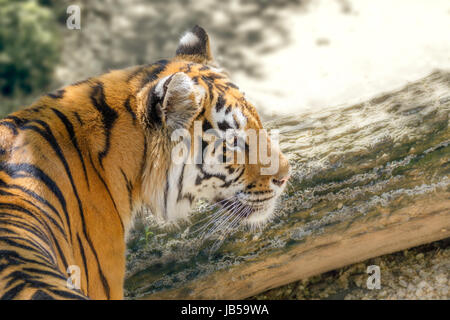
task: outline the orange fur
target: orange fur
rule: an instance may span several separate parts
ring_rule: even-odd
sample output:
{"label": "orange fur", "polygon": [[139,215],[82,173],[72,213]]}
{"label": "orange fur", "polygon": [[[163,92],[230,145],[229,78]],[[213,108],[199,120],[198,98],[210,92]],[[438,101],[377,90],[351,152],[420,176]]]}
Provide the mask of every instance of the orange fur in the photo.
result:
{"label": "orange fur", "polygon": [[[64,88],[53,94],[42,97],[28,108],[13,114],[0,121],[0,297],[24,299],[39,298],[66,298],[123,299],[123,283],[125,271],[125,237],[132,223],[134,212],[142,206],[155,207],[151,199],[161,197],[165,187],[170,163],[171,144],[166,127],[151,127],[147,108],[150,90],[164,77],[182,72],[202,86],[205,93],[194,119],[212,121],[212,109],[218,98],[217,88],[221,89],[228,105],[241,109],[248,119],[247,128],[263,129],[256,111],[226,76],[205,65],[212,65],[208,41],[206,56],[182,53],[167,63],[154,64],[113,71]],[[67,269],[72,264],[81,268],[81,291],[71,290],[66,287]],[[258,180],[262,189],[270,183],[271,176],[259,177],[260,165],[247,165],[244,177],[247,182]],[[280,154],[282,166],[277,175],[281,178],[286,176],[289,169],[286,159]],[[192,94],[189,98],[195,105],[195,98]]]}

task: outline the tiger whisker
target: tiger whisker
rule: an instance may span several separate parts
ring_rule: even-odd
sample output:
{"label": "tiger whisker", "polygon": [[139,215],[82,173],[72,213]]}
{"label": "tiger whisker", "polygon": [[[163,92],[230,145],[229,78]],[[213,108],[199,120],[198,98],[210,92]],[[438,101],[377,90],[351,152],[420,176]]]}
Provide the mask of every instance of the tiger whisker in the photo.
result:
{"label": "tiger whisker", "polygon": [[231,219],[233,218],[233,214],[232,214],[241,204],[241,203],[237,201],[233,204],[234,205],[226,210],[228,214],[221,217],[221,219],[218,219],[204,235],[207,238],[211,236],[213,234],[226,223]]}
{"label": "tiger whisker", "polygon": [[224,219],[218,223],[213,225],[213,226],[206,234],[206,238],[210,237],[213,234],[224,224],[228,221],[233,218],[233,216],[232,211],[233,213],[235,209],[236,211],[236,205],[238,208],[242,205],[241,204],[240,202],[235,202],[233,206],[227,210],[230,214],[229,215],[224,217]]}
{"label": "tiger whisker", "polygon": [[243,205],[240,208],[239,212],[237,212],[235,217],[228,225],[224,230],[224,234],[222,235],[221,239],[215,241],[212,246],[211,251],[212,252],[216,251],[222,245],[225,240],[227,235],[234,230],[237,230],[236,226],[240,225],[246,214],[250,211],[251,211],[251,207],[250,207]]}
{"label": "tiger whisker", "polygon": [[191,233],[195,235],[196,234],[201,233],[201,235],[198,237],[202,238],[202,235],[210,226],[214,224],[222,218],[228,212],[224,209],[222,209],[218,211],[214,216],[210,217],[210,220],[208,221],[202,226],[193,232]]}
{"label": "tiger whisker", "polygon": [[199,220],[194,224],[191,225],[191,228],[206,221],[207,220],[209,220],[215,216],[217,216],[218,212],[219,214],[222,208],[220,209],[219,209],[211,214],[207,214],[207,216]]}
{"label": "tiger whisker", "polygon": [[245,206],[242,206],[239,211],[239,212],[236,213],[236,215],[235,219],[230,222],[230,223],[224,231],[224,237],[228,235],[228,233],[234,229],[237,226],[237,224],[238,226],[245,216],[245,212],[250,210],[249,209],[249,208]]}
{"label": "tiger whisker", "polygon": [[228,215],[222,219],[223,220],[216,224],[215,224],[213,228],[211,228],[208,234],[208,236],[215,233],[220,228],[224,225],[225,225],[232,219],[234,215],[233,214],[240,206],[239,202],[238,204],[237,202],[233,207],[228,210]]}
{"label": "tiger whisker", "polygon": [[213,208],[217,206],[217,205],[236,197],[236,195],[234,195],[228,198],[224,199],[223,199],[207,206],[206,209],[211,208]]}
{"label": "tiger whisker", "polygon": [[[222,208],[212,214],[208,215],[205,217],[196,222],[195,224],[191,225],[191,228],[199,224],[200,224],[206,220],[207,220],[211,219],[219,214],[223,208],[222,206]],[[228,200],[230,200],[236,196],[232,196],[232,197],[223,200],[214,204],[214,206],[217,206],[218,203]],[[227,203],[225,206],[228,205]],[[205,210],[207,210],[206,208]]]}
{"label": "tiger whisker", "polygon": [[[217,212],[210,218],[211,220],[209,221],[203,226],[194,232],[194,234],[200,232],[200,231],[204,231],[209,227],[212,225],[213,225],[218,221],[225,215],[227,214],[229,208],[230,208],[237,202],[235,201],[228,203]],[[205,232],[203,232],[200,236],[201,240],[203,237]]]}
{"label": "tiger whisker", "polygon": [[[238,205],[239,206],[235,208],[230,216],[235,218],[233,219],[228,219],[225,221],[223,221],[230,224],[224,228],[222,228],[224,233],[224,237],[227,233],[227,229],[231,227],[235,222],[243,219],[239,219],[241,216],[243,211],[248,208],[247,206],[241,203]],[[217,226],[216,229],[217,231],[217,229],[222,226]],[[212,230],[211,232],[215,231],[216,230]],[[242,218],[244,217],[243,215]]]}

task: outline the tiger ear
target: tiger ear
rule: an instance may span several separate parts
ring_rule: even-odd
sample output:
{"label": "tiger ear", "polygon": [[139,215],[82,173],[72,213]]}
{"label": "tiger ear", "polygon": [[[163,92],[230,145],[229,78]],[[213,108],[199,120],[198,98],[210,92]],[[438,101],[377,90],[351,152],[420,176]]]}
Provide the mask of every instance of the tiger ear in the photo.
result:
{"label": "tiger ear", "polygon": [[157,84],[151,88],[147,95],[145,106],[145,121],[147,126],[155,128],[160,127],[166,127],[170,133],[177,129],[188,129],[191,125],[193,121],[200,111],[200,103],[204,93],[199,87],[195,85],[188,75],[182,72],[178,72],[159,80]]}
{"label": "tiger ear", "polygon": [[180,40],[178,47],[176,51],[176,56],[185,60],[203,64],[209,64],[213,62],[213,57],[211,51],[208,35],[204,29],[197,25],[189,31],[184,34]]}

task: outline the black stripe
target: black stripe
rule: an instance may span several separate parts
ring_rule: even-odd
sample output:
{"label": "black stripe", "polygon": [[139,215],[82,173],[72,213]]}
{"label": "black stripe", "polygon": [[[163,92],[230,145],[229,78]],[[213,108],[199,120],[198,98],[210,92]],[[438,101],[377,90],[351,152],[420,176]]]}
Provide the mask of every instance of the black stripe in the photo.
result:
{"label": "black stripe", "polygon": [[141,84],[141,88],[145,86],[148,83],[152,82],[157,79],[159,74],[164,70],[169,61],[167,60],[159,60],[151,65],[149,68],[146,68],[142,71],[146,73],[145,77],[142,79]]}
{"label": "black stripe", "polygon": [[123,171],[121,167],[120,170],[125,181],[128,194],[129,204],[130,212],[132,209],[132,191],[133,187],[131,182],[126,175],[124,171]]}
{"label": "black stripe", "polygon": [[[103,286],[103,287],[108,298],[109,300],[110,294],[110,289],[106,279],[100,266],[100,264],[97,253],[93,245],[91,240],[87,234],[86,226],[83,213],[80,211],[82,219],[82,223],[83,233],[96,259],[97,266],[98,270]],[[89,152],[89,159],[92,166],[97,175],[104,185],[110,197],[115,207],[115,203],[109,190],[105,182],[97,170],[92,160],[91,154]],[[123,230],[124,230],[123,222],[122,221],[119,212],[118,213],[116,206],[115,208],[117,213]],[[81,203],[79,203],[80,209],[81,210],[82,210]]]}
{"label": "black stripe", "polygon": [[203,133],[206,133],[208,130],[213,129],[213,128],[210,122],[206,119],[203,120],[202,129]]}
{"label": "black stripe", "polygon": [[192,71],[193,63],[187,63],[189,64],[185,65],[186,66],[179,71],[181,71],[185,73],[190,73]]}
{"label": "black stripe", "polygon": [[5,289],[9,287],[15,283],[19,281],[22,281],[26,283],[27,284],[29,284],[29,280],[33,279],[33,277],[32,276],[21,271],[16,270],[7,275],[9,276],[4,277],[3,280],[10,279],[5,285],[4,287]]}
{"label": "black stripe", "polygon": [[79,123],[80,125],[84,125],[84,123],[81,118],[78,112],[73,112],[73,113],[75,117]]}
{"label": "black stripe", "polygon": [[74,291],[70,292],[69,291],[65,291],[53,289],[49,289],[50,292],[59,296],[63,298],[70,299],[82,300],[86,300],[88,299],[84,296],[80,294],[78,294]]}
{"label": "black stripe", "polygon": [[126,81],[129,82],[142,73],[143,73],[146,68],[150,67],[150,64],[145,64],[147,65],[143,65],[136,67],[136,70],[129,74]]}
{"label": "black stripe", "polygon": [[6,120],[12,120],[15,124],[16,126],[20,128],[23,125],[29,121],[27,119],[23,119],[16,116],[10,115],[3,118]]}
{"label": "black stripe", "polygon": [[238,176],[232,180],[232,183],[237,182],[241,177],[244,173],[245,172],[245,168],[242,168],[242,169]]}
{"label": "black stripe", "polygon": [[134,125],[136,125],[136,121],[137,119],[136,115],[132,109],[130,103],[131,95],[130,97],[129,95],[124,104],[125,109],[129,112],[132,118],[133,124]]}
{"label": "black stripe", "polygon": [[103,170],[103,159],[109,151],[110,147],[110,140],[111,130],[118,117],[118,113],[107,104],[104,92],[104,88],[102,83],[98,82],[92,89],[90,97],[92,102],[94,106],[100,114],[105,132],[105,145],[103,150],[98,154],[98,158],[101,166]]}
{"label": "black stripe", "polygon": [[204,115],[206,110],[204,104],[201,105],[201,110],[195,118],[194,121],[195,121],[202,118]]}
{"label": "black stripe", "polygon": [[181,173],[179,177],[178,184],[178,190],[177,203],[182,197],[181,193],[182,191],[183,184],[184,178],[184,172],[186,163],[184,161],[183,166],[182,170],[181,168]]}
{"label": "black stripe", "polygon": [[61,248],[59,244],[59,242],[55,237],[53,233],[54,232],[50,232],[51,238],[52,236],[53,244],[55,245],[58,252],[59,257],[60,257],[63,264],[64,269],[67,270],[68,266],[68,264],[65,257],[64,253],[63,253]]}
{"label": "black stripe", "polygon": [[85,165],[83,157],[80,149],[78,145],[73,126],[69,119],[61,112],[57,109],[51,108],[52,110],[59,118],[63,123],[69,135],[70,140],[76,150],[82,166],[88,190],[90,189],[89,184],[89,182]]}
{"label": "black stripe", "polygon": [[11,300],[15,298],[22,290],[25,286],[26,284],[24,283],[22,283],[12,288],[3,294],[3,295],[0,299],[3,300]]}
{"label": "black stripe", "polygon": [[215,83],[216,90],[217,90],[222,94],[226,94],[226,93],[229,89],[230,88],[219,83]]}
{"label": "black stripe", "polygon": [[167,211],[168,201],[168,195],[169,183],[168,174],[168,170],[166,170],[166,176],[167,178],[164,193],[164,201],[165,205],[164,212],[164,218],[167,219],[168,215]]}
{"label": "black stripe", "polygon": [[220,110],[224,107],[226,102],[223,96],[224,95],[219,95],[217,99],[216,106],[215,105],[216,112],[220,112]]}
{"label": "black stripe", "polygon": [[31,300],[55,300],[54,298],[43,291],[41,290],[37,290],[33,295],[31,298]]}
{"label": "black stripe", "polygon": [[[33,192],[27,189],[17,185],[10,185],[12,184],[7,185],[5,182],[0,179],[0,187],[7,187],[10,189],[18,189],[42,203],[48,206],[57,216],[62,225],[62,220],[59,214],[53,206],[49,202]],[[46,211],[38,206],[34,203],[26,199],[22,199],[19,195],[9,194],[9,196],[17,197],[25,202],[29,204],[45,215],[60,231],[66,241],[67,241],[67,236],[61,225],[59,225],[57,221]],[[51,230],[47,223],[43,220],[38,220],[46,227],[49,232],[51,232]],[[0,193],[5,193],[5,190],[0,190]]]}
{"label": "black stripe", "polygon": [[207,180],[212,178],[216,178],[219,179],[225,183],[226,183],[226,177],[228,177],[224,174],[212,174],[208,173],[203,169],[202,164],[197,164],[197,167],[201,172],[203,176],[204,177],[197,176],[195,183],[197,185],[202,184],[200,183],[204,180]]}
{"label": "black stripe", "polygon": [[240,129],[240,126],[237,120],[236,115],[237,114],[233,114],[233,117],[235,128]]}
{"label": "black stripe", "polygon": [[[26,188],[19,185],[8,184],[4,182],[4,181],[0,179],[0,188],[17,189],[30,196],[36,200],[42,203],[48,207],[56,214],[59,219],[60,222],[63,223],[62,219],[55,207],[45,199],[41,197],[41,196],[30,190],[26,189]],[[46,214],[49,219],[51,219],[62,232],[65,237],[65,232],[63,231],[61,226],[59,226],[56,222],[47,212],[40,208],[39,208],[42,212]],[[17,196],[19,195],[9,194],[9,196]],[[3,189],[2,192],[6,192]],[[33,205],[37,207],[36,205],[32,203]],[[28,203],[28,200],[24,200],[27,201]]]}
{"label": "black stripe", "polygon": [[163,114],[160,107],[157,105],[161,104],[163,100],[156,94],[155,90],[156,86],[153,86],[149,92],[147,100],[146,112],[148,121],[147,126],[154,128],[156,124],[156,126],[161,126],[162,124],[162,120]]}
{"label": "black stripe", "polygon": [[218,73],[210,72],[207,74],[202,76],[206,79],[212,82],[215,82],[213,81],[223,79],[226,77],[223,75]]}
{"label": "black stripe", "polygon": [[45,108],[42,104],[41,106],[31,107],[26,109],[26,111],[30,112],[31,113],[38,113]]}
{"label": "black stripe", "polygon": [[[65,240],[68,241],[67,236],[64,230],[50,215],[50,214],[38,206],[34,203],[26,199],[23,199],[23,201],[34,207],[39,212],[44,213],[44,214],[60,231]],[[45,221],[46,220],[40,220],[46,228],[51,235],[54,236],[53,231]]]}
{"label": "black stripe", "polygon": [[[0,203],[0,208],[3,209],[12,210],[20,212],[25,214],[29,216],[39,223],[40,224],[48,228],[48,225],[44,222],[36,217],[37,216],[30,211],[20,206],[14,204]],[[41,231],[41,235],[46,237],[47,240],[41,239],[45,242],[50,246],[50,241],[47,236],[48,235],[44,235]],[[12,215],[7,213],[3,211],[0,215],[8,216]],[[23,217],[17,217],[18,218],[22,218],[23,220]],[[13,214],[12,217],[16,217]],[[37,227],[34,225],[30,225],[35,227]],[[37,228],[35,229],[39,230],[41,229]],[[16,221],[19,222],[21,221]]]}
{"label": "black stripe", "polygon": [[[46,222],[39,219],[34,215],[30,216],[35,219],[37,221],[42,223],[48,232],[49,235],[51,236],[53,245],[56,246],[60,259],[61,258],[64,268],[67,269],[68,265],[64,255],[61,249],[59,242],[56,238],[53,232],[53,231]],[[56,223],[52,217],[42,209],[33,203],[25,199],[22,200],[26,202],[27,202],[38,210],[44,212],[47,216],[61,232],[65,240],[67,241],[67,237],[64,230],[62,230],[60,225]],[[1,214],[5,215],[7,213],[0,213]],[[10,216],[14,217],[16,216],[12,215]]]}
{"label": "black stripe", "polygon": [[197,85],[199,84],[199,76],[194,76],[191,78],[193,82]]}
{"label": "black stripe", "polygon": [[46,282],[34,279],[31,279],[26,281],[27,286],[34,289],[38,288],[41,289],[45,288],[46,289],[54,286],[50,285]]}
{"label": "black stripe", "polygon": [[[19,234],[17,233],[16,232],[6,228],[0,227],[0,232],[5,232],[3,233],[17,235]],[[1,226],[1,221],[0,224]]]}
{"label": "black stripe", "polygon": [[228,165],[227,167],[226,165],[226,170],[227,168],[228,172],[230,175],[234,173],[236,169],[231,166],[233,165]]}
{"label": "black stripe", "polygon": [[8,266],[15,266],[27,263],[30,264],[35,264],[46,267],[50,267],[49,263],[26,258],[19,255],[16,251],[10,250],[0,250],[0,257],[1,257],[8,260],[7,264],[1,264],[0,267],[0,272],[1,272]]}
{"label": "black stripe", "polygon": [[218,122],[217,124],[220,130],[225,131],[228,129],[232,129],[232,128],[227,121],[223,120],[225,121]]}
{"label": "black stripe", "polygon": [[202,81],[208,86],[208,89],[209,101],[212,102],[214,96],[213,93],[213,84],[206,78],[208,77],[202,76],[201,77]]}
{"label": "black stripe", "polygon": [[82,259],[84,267],[86,280],[87,287],[86,285],[87,294],[89,294],[89,275],[87,263],[87,259],[86,258],[84,249],[80,238],[78,234],[77,233],[77,238],[79,246]]}
{"label": "black stripe", "polygon": [[[69,216],[67,210],[67,206],[66,201],[61,191],[54,181],[39,168],[38,168],[33,165],[25,163],[15,164],[0,162],[0,171],[4,172],[13,178],[33,177],[43,182],[47,187],[57,198],[61,205],[66,218],[67,223],[70,236],[70,238],[72,237],[71,233],[71,229]],[[28,175],[21,174],[20,172],[26,173]]]}
{"label": "black stripe", "polygon": [[100,173],[95,166],[92,159],[90,152],[88,153],[91,166],[98,177],[104,186],[112,202],[116,212],[118,216],[118,218],[121,224],[122,230],[123,232],[125,229],[123,223],[115,202],[113,197],[108,187],[108,186],[103,178]]}
{"label": "black stripe", "polygon": [[8,243],[8,241],[19,240],[24,242],[34,247],[37,250],[32,250],[40,253],[42,258],[51,264],[54,264],[55,262],[50,252],[37,242],[36,241],[31,239],[27,239],[20,235],[18,236],[12,236],[0,237],[0,241],[3,241]]}
{"label": "black stripe", "polygon": [[0,124],[0,126],[4,126],[12,130],[13,135],[17,135],[18,133],[16,126],[15,124],[14,126],[14,124],[7,121],[1,121]]}
{"label": "black stripe", "polygon": [[235,84],[231,82],[227,82],[226,85],[235,89],[239,90],[239,87],[235,85]]}
{"label": "black stripe", "polygon": [[147,135],[144,135],[144,149],[143,154],[141,159],[140,170],[140,175],[138,176],[142,176],[144,173],[145,168],[147,161],[146,162],[147,158]]}
{"label": "black stripe", "polygon": [[[12,237],[0,237],[0,241],[2,241],[10,246],[20,248],[26,250],[30,250],[28,251],[34,252],[38,254],[36,257],[45,258],[42,256],[42,252],[40,252],[40,250],[34,248],[26,245],[24,244],[19,243],[16,241],[14,241]],[[25,239],[16,237],[14,238],[20,240],[27,242]]]}
{"label": "black stripe", "polygon": [[[8,192],[4,190],[0,190],[0,196],[16,196],[15,194]],[[1,182],[1,178],[0,180]]]}
{"label": "black stripe", "polygon": [[[51,247],[51,245],[50,241],[47,236],[47,235],[43,234],[41,230],[36,228],[36,226],[17,220],[15,221],[11,220],[5,221],[6,220],[1,221],[0,219],[0,225],[9,225],[26,231],[32,234],[40,240],[42,241],[50,247]],[[42,247],[40,247],[48,253],[48,258],[52,260],[53,264],[55,262],[52,257],[50,253],[45,249]]]}
{"label": "black stripe", "polygon": [[58,90],[54,93],[49,93],[46,95],[53,99],[62,99],[64,97],[65,91],[64,89],[59,89],[61,90]]}

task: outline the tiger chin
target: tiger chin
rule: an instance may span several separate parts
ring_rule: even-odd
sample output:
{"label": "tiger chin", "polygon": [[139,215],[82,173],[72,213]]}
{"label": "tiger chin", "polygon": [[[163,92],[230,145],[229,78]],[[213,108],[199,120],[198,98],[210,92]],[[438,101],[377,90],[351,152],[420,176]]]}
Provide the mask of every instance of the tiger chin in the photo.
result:
{"label": "tiger chin", "polygon": [[[264,130],[255,108],[213,59],[207,33],[197,25],[181,38],[174,58],[132,68],[117,70],[70,85],[40,98],[28,108],[10,115],[0,121],[0,299],[122,299],[125,268],[125,239],[138,210],[148,208],[156,217],[172,223],[187,217],[192,206],[201,198],[219,206],[226,214],[239,216],[243,223],[254,225],[265,224],[272,216],[275,203],[285,186],[289,173],[289,163]],[[274,168],[262,159],[259,150],[263,144],[276,164]],[[182,143],[189,150],[180,158],[175,150],[180,146],[180,132],[189,138]],[[249,130],[257,131],[259,140],[254,144],[244,137]],[[219,137],[219,143],[210,136]],[[209,158],[223,161],[205,161]],[[199,128],[203,134],[196,135]],[[73,281],[74,272],[78,281]]]}

